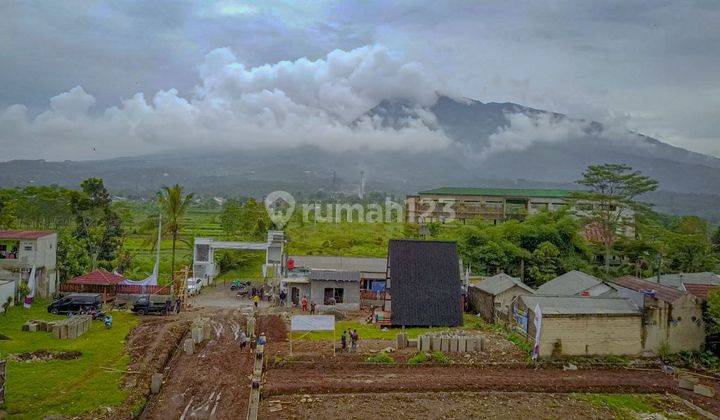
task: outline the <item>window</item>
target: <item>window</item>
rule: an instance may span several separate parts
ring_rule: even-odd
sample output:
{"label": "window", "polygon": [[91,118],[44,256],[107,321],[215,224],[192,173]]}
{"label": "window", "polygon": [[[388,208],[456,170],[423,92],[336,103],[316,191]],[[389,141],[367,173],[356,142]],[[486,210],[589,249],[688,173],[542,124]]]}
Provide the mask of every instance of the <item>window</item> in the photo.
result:
{"label": "window", "polygon": [[344,293],[344,288],[324,288],[324,305],[331,305],[334,303],[343,303]]}
{"label": "window", "polygon": [[24,248],[25,251],[32,251],[32,249],[33,249],[31,245],[25,245]]}

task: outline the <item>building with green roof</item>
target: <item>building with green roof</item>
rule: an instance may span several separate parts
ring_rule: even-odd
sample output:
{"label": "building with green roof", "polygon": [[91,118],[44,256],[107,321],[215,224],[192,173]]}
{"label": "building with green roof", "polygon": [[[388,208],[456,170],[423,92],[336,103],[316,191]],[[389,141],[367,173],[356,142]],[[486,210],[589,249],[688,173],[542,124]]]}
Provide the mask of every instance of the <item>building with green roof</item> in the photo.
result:
{"label": "building with green roof", "polygon": [[442,187],[429,190],[421,191],[416,195],[408,196],[405,203],[407,219],[409,223],[443,222],[453,220],[483,219],[497,223],[512,219],[522,220],[529,214],[535,213],[545,209],[556,210],[568,206],[567,202],[577,190],[563,189],[536,189],[449,187]]}

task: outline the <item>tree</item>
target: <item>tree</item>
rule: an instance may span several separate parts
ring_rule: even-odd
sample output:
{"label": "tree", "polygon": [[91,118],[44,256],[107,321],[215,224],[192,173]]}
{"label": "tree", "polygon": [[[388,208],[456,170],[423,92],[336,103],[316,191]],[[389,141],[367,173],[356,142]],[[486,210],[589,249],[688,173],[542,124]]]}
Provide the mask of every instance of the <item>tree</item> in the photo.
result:
{"label": "tree", "polygon": [[706,327],[708,334],[715,334],[720,333],[720,289],[714,289],[709,291],[706,304],[706,318],[710,321]]}
{"label": "tree", "polygon": [[181,221],[187,210],[194,196],[194,193],[185,194],[181,185],[177,184],[171,187],[164,186],[158,194],[158,200],[163,218],[163,231],[168,233],[171,237],[172,241],[171,268],[171,275],[174,280],[176,251],[176,244],[180,237]]}
{"label": "tree", "polygon": [[560,251],[556,246],[549,242],[542,242],[532,253],[531,262],[532,264],[528,271],[529,276],[533,281],[536,287],[541,285],[555,278],[558,274]]}
{"label": "tree", "polygon": [[[573,195],[577,203],[577,209],[581,217],[585,218],[588,226],[599,231],[596,238],[603,248],[605,268],[609,272],[610,255],[618,234],[623,234],[633,222],[633,214],[647,210],[648,206],[635,201],[636,197],[656,189],[657,181],[643,175],[639,172],[624,164],[590,165],[583,173],[578,183],[590,189]],[[591,207],[585,209],[586,204]]]}
{"label": "tree", "polygon": [[112,264],[120,247],[123,234],[122,222],[119,216],[112,210],[110,197],[101,179],[95,178],[89,178],[81,183],[82,190],[69,192],[69,202],[71,210],[76,219],[75,230],[75,236],[86,244],[91,263],[91,269],[101,266],[107,269],[112,269]]}
{"label": "tree", "polygon": [[223,207],[223,211],[220,217],[220,223],[222,228],[225,233],[232,236],[236,235],[241,226],[242,211],[241,204],[236,200],[228,200]]}

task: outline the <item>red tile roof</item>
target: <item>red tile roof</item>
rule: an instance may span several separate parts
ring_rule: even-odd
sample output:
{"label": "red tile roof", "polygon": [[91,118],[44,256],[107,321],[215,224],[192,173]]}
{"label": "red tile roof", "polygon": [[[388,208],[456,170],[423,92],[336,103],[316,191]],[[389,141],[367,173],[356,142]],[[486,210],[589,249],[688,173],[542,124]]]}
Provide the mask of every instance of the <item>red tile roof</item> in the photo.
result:
{"label": "red tile roof", "polygon": [[614,283],[625,288],[640,292],[641,291],[654,291],[655,298],[666,302],[671,303],[684,296],[686,293],[668,286],[652,282],[631,276],[625,276],[615,280]]}
{"label": "red tile roof", "polygon": [[708,294],[711,290],[720,288],[718,285],[700,284],[688,283],[684,283],[685,289],[691,294],[699,298],[706,300],[708,296]]}
{"label": "red tile roof", "polygon": [[104,270],[96,270],[78,277],[75,277],[67,283],[74,284],[82,284],[105,285],[112,285],[117,284],[124,280],[124,277],[116,274],[110,273]]}
{"label": "red tile roof", "polygon": [[14,240],[33,239],[37,239],[55,233],[51,231],[22,231],[4,230],[0,230],[0,239],[10,239]]}

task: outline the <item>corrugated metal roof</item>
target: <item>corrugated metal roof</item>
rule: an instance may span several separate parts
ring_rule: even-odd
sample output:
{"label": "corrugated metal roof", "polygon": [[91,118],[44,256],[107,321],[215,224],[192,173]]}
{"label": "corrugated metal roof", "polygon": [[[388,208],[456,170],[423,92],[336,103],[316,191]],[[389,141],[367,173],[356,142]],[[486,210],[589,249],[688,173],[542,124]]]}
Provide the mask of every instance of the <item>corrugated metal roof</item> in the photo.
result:
{"label": "corrugated metal roof", "polygon": [[548,296],[527,295],[519,297],[528,309],[534,309],[538,304],[543,315],[610,315],[639,314],[640,312],[636,305],[628,299],[620,298],[590,297],[566,296]]}
{"label": "corrugated metal roof", "polygon": [[655,298],[666,302],[671,303],[685,296],[685,293],[681,291],[671,287],[656,283],[647,281],[633,276],[625,276],[615,280],[614,283],[620,286],[639,292],[652,292]]}
{"label": "corrugated metal roof", "polygon": [[331,256],[290,256],[295,262],[295,267],[302,267],[310,269],[321,269],[344,270],[364,272],[375,273],[385,273],[387,266],[387,258],[355,257]]}
{"label": "corrugated metal roof", "polygon": [[720,288],[720,286],[717,285],[701,284],[685,283],[685,287],[687,292],[695,296],[707,301],[708,293],[712,290]]}
{"label": "corrugated metal roof", "polygon": [[489,196],[512,197],[545,198],[568,198],[577,191],[558,189],[524,189],[502,188],[481,188],[459,187],[443,187],[434,189],[422,191],[418,194],[433,195],[451,195],[474,196]]}
{"label": "corrugated metal roof", "polygon": [[[666,274],[660,276],[660,284],[682,290],[684,283],[720,285],[720,276],[712,272],[700,272],[696,273],[688,273]],[[651,277],[644,279],[657,284],[657,277]]]}
{"label": "corrugated metal roof", "polygon": [[460,277],[456,242],[407,240],[389,240],[389,257],[390,293],[392,297],[391,318],[392,325],[403,326],[455,326],[462,325],[462,312],[460,302],[462,285]]}
{"label": "corrugated metal roof", "polygon": [[110,285],[117,284],[123,281],[125,277],[112,273],[108,272],[104,270],[96,270],[89,273],[74,278],[67,283],[74,284],[85,284],[106,285]]}
{"label": "corrugated metal roof", "polygon": [[308,278],[311,280],[341,281],[348,282],[360,282],[360,272],[356,271],[336,270],[314,270],[314,269],[309,272]]}
{"label": "corrugated metal roof", "polygon": [[56,233],[51,231],[24,231],[4,230],[0,230],[0,239],[17,240],[33,240],[46,236]]}
{"label": "corrugated metal roof", "polygon": [[473,286],[493,295],[497,295],[515,286],[520,287],[529,292],[534,293],[533,289],[521,282],[519,278],[512,277],[504,273],[501,273],[485,279],[473,285]]}
{"label": "corrugated metal roof", "polygon": [[578,294],[597,285],[602,283],[600,280],[588,274],[575,270],[573,270],[555,278],[537,288],[535,293],[539,295],[550,295],[569,296]]}

